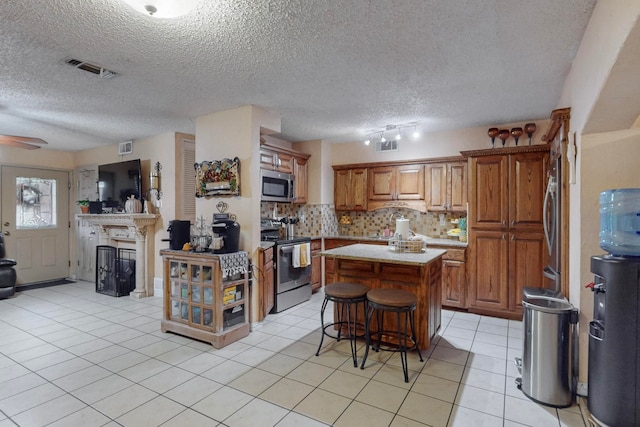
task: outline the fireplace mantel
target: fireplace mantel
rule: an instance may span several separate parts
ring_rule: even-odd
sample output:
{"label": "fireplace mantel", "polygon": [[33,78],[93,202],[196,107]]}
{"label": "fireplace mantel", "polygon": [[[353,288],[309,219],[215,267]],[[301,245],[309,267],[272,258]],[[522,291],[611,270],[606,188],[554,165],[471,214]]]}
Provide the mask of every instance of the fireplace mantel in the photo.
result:
{"label": "fireplace mantel", "polygon": [[117,241],[126,241],[135,242],[136,256],[136,289],[129,295],[133,298],[141,298],[153,295],[153,275],[147,272],[153,271],[153,255],[151,246],[155,229],[155,224],[161,215],[155,214],[79,214],[78,218],[83,220],[99,229],[99,244],[117,246]]}

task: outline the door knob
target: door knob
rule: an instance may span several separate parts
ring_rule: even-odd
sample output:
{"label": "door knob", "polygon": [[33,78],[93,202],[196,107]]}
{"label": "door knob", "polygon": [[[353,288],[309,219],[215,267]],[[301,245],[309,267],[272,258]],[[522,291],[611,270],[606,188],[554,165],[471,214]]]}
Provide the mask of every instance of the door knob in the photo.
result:
{"label": "door knob", "polygon": [[5,231],[2,233],[6,236],[10,236],[10,232],[9,231]]}

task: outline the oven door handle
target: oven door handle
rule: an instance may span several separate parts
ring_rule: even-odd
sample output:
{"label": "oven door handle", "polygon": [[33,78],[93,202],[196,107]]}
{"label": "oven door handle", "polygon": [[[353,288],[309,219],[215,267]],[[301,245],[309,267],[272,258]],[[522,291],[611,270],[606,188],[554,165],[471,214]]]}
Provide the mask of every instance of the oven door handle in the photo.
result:
{"label": "oven door handle", "polygon": [[289,254],[293,252],[293,245],[287,245],[289,246],[284,246],[280,247],[280,252],[283,254]]}

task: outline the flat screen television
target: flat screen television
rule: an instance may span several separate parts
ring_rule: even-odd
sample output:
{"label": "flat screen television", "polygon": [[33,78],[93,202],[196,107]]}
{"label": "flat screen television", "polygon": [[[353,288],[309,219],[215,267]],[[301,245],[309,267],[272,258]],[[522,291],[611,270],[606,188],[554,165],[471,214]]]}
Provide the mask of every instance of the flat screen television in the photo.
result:
{"label": "flat screen television", "polygon": [[98,166],[99,177],[98,182],[98,187],[99,199],[102,203],[103,210],[116,212],[124,210],[126,200],[132,195],[137,199],[141,200],[142,196],[141,181],[141,164],[140,159],[133,160],[101,165]]}

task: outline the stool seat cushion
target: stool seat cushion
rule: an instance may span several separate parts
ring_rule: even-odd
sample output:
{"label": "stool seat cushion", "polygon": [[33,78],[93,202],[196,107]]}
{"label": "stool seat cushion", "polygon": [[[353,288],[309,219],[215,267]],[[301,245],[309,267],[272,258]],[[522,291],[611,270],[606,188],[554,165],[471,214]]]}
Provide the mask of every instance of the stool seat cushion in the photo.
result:
{"label": "stool seat cushion", "polygon": [[405,290],[397,289],[372,289],[367,294],[367,300],[376,304],[394,307],[409,307],[417,304],[417,296],[413,293]]}
{"label": "stool seat cushion", "polygon": [[325,286],[325,294],[330,297],[335,298],[341,298],[348,299],[364,297],[370,289],[367,285],[343,282],[337,282]]}

